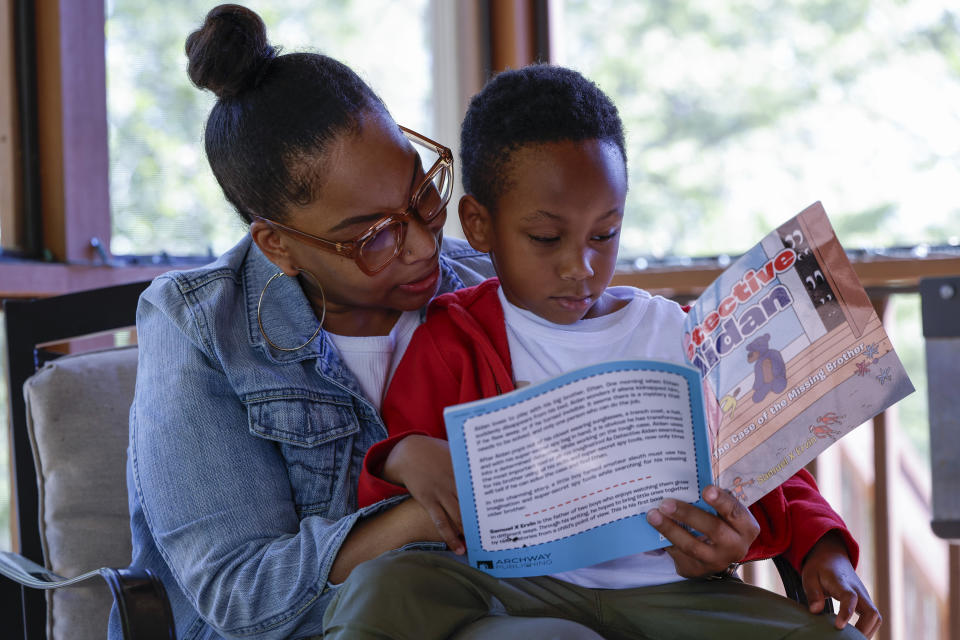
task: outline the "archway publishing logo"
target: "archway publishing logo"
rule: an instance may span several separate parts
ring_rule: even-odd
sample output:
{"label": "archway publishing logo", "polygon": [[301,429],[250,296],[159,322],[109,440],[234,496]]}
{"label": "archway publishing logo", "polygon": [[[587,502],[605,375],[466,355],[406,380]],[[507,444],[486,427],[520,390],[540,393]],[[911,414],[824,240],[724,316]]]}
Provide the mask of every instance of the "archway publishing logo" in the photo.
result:
{"label": "archway publishing logo", "polygon": [[552,553],[540,553],[538,554],[523,555],[483,560],[476,560],[475,564],[477,568],[486,570],[516,568],[525,567],[523,568],[542,566],[547,566],[553,564]]}

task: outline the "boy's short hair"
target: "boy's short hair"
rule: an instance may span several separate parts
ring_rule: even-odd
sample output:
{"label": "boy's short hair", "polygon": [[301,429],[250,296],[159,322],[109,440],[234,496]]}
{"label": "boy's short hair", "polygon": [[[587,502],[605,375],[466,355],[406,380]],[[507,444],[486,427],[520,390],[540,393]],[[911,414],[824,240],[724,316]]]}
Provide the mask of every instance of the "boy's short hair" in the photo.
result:
{"label": "boy's short hair", "polygon": [[509,184],[509,165],[512,152],[531,144],[595,139],[614,143],[619,148],[626,166],[626,153],[623,127],[615,104],[596,84],[574,70],[550,64],[534,64],[520,69],[503,71],[492,78],[481,91],[472,98],[461,128],[461,166],[464,191],[486,206],[495,210],[497,201]]}

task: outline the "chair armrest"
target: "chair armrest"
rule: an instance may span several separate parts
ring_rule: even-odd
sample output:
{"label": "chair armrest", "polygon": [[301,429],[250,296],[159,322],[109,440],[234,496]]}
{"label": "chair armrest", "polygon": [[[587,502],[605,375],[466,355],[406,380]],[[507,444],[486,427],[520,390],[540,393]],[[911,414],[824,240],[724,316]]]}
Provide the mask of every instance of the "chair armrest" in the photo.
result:
{"label": "chair armrest", "polygon": [[[772,559],[780,575],[783,585],[786,597],[790,598],[806,608],[809,604],[802,583],[802,577],[784,556],[776,556]],[[833,601],[827,597],[824,609],[824,613],[834,613]]]}
{"label": "chair armrest", "polygon": [[116,604],[125,640],[175,640],[175,631],[172,613],[166,593],[161,581],[148,569],[131,568],[127,569],[101,568],[70,578],[65,578],[16,553],[0,551],[0,574],[25,587],[37,589],[66,588],[98,575],[106,581]]}
{"label": "chair armrest", "polygon": [[168,598],[161,581],[150,569],[130,568],[126,569],[102,569],[101,574],[109,586],[115,600],[121,622],[124,638],[128,640],[175,640],[175,629],[173,617]]}

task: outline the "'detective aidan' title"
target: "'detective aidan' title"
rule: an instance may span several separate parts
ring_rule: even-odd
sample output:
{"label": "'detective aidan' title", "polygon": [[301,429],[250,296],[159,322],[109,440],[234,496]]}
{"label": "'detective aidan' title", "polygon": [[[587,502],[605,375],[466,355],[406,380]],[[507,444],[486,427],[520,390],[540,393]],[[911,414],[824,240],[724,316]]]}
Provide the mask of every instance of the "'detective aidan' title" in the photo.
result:
{"label": "'detective aidan' title", "polygon": [[[777,275],[791,268],[796,261],[796,254],[793,249],[785,248],[756,271],[747,270],[741,279],[731,287],[730,294],[691,331],[684,334],[684,346],[688,360],[705,376],[722,358],[770,321],[772,317],[782,310],[792,305],[793,300],[787,287],[780,284],[761,296],[757,295],[776,279]],[[739,308],[750,302],[754,303],[737,317],[733,316]]]}

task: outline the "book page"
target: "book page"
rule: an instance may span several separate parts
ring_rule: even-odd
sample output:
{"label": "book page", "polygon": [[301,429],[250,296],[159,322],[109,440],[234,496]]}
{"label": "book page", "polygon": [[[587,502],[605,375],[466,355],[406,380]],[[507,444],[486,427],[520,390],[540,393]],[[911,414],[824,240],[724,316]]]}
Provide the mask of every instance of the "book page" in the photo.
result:
{"label": "book page", "polygon": [[695,503],[710,478],[699,378],[695,370],[667,363],[630,361],[597,365],[497,397],[446,409],[445,416],[460,500],[470,564],[502,577],[543,574],[566,571],[667,544],[646,521],[644,513],[668,496]]}
{"label": "book page", "polygon": [[702,373],[715,481],[749,505],[778,486],[843,435],[912,392],[913,387],[838,240],[820,203],[816,203],[773,231],[725,271],[697,300],[686,319],[684,345],[688,361]]}

